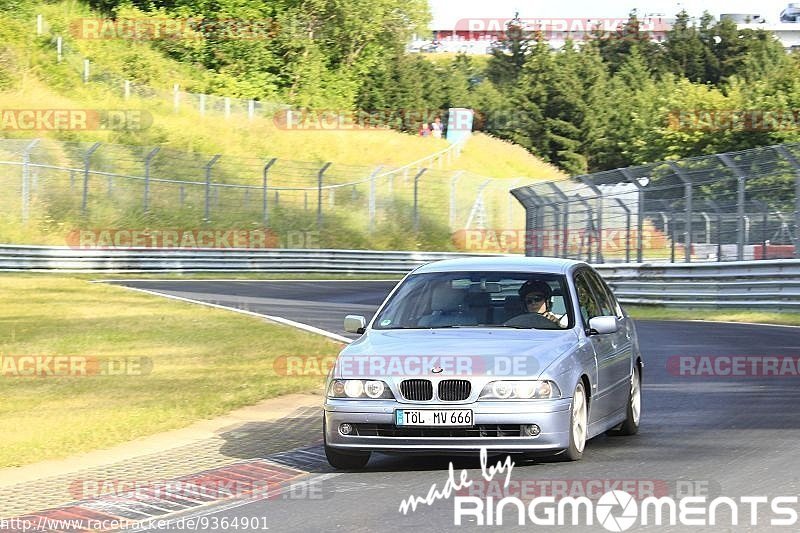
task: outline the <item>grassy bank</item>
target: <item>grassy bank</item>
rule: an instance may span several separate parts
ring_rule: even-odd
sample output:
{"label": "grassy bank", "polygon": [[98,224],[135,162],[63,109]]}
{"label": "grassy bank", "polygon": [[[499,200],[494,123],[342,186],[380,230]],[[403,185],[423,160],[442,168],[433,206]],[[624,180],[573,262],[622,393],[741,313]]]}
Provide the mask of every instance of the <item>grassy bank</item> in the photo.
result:
{"label": "grassy bank", "polygon": [[[4,444],[0,450],[0,467],[19,465],[105,447],[162,431],[182,427],[270,397],[318,388],[324,379],[320,376],[286,378],[272,367],[278,357],[288,355],[330,356],[339,352],[340,345],[322,337],[229,312],[175,302],[114,287],[66,277],[13,275],[0,276],[0,296],[4,308],[0,351],[5,369],[0,378],[0,433]],[[132,361],[147,358],[153,365],[130,366],[124,375],[21,377],[14,375],[14,355],[96,357]]]}

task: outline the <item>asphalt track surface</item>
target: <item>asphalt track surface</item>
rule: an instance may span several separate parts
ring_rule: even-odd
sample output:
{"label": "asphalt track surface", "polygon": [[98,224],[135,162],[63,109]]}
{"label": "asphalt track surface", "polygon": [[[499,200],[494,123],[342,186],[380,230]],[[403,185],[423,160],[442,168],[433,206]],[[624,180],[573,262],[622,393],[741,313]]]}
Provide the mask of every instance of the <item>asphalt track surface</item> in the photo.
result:
{"label": "asphalt track surface", "polygon": [[[721,323],[642,321],[637,323],[645,363],[641,433],[632,437],[599,436],[589,441],[582,461],[567,463],[515,458],[510,495],[520,495],[519,484],[550,493],[567,490],[574,496],[586,491],[594,500],[606,490],[621,489],[641,498],[654,492],[656,496],[727,496],[739,504],[739,524],[732,525],[731,513],[721,506],[717,525],[642,526],[639,520],[628,531],[799,531],[800,526],[770,526],[771,518],[787,518],[773,512],[768,504],[757,504],[757,525],[751,525],[750,506],[739,499],[748,496],[799,496],[800,484],[800,377],[687,377],[668,370],[668,361],[675,356],[800,356],[800,328]],[[400,502],[411,495],[424,497],[434,483],[441,489],[447,479],[449,458],[437,457],[374,455],[364,472],[334,472],[323,459],[318,434],[309,435],[302,468],[310,473],[302,480],[307,488],[279,498],[208,508],[191,516],[205,516],[205,531],[237,518],[257,519],[271,531],[438,531],[442,530],[607,531],[595,520],[593,526],[553,526],[517,525],[515,512],[505,512],[506,525],[477,527],[471,522],[455,527],[453,497],[422,506],[407,514],[399,513]],[[287,318],[343,334],[342,319],[348,312],[370,316],[395,282],[246,281],[147,281],[122,281],[130,286]],[[477,458],[454,459],[456,478],[461,468],[467,469],[477,496],[489,496],[477,485],[482,476]],[[235,528],[229,525],[228,530],[264,531],[264,527]],[[787,506],[800,513],[800,504],[790,502]],[[619,517],[623,508],[617,507],[611,513]]]}

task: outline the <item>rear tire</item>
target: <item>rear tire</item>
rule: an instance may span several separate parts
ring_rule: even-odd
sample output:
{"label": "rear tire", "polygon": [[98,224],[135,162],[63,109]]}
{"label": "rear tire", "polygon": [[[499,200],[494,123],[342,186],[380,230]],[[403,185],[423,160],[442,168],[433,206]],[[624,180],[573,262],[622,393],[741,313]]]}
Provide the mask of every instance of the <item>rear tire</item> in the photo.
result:
{"label": "rear tire", "polygon": [[576,461],[581,459],[585,448],[588,425],[588,405],[583,381],[579,381],[574,392],[570,408],[569,446],[558,458],[564,461]]}

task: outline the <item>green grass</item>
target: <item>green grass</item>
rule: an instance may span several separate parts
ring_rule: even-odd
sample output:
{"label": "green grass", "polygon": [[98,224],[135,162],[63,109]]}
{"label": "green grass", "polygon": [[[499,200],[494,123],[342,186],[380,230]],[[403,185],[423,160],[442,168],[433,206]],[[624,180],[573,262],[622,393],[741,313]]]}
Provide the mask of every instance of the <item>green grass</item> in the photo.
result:
{"label": "green grass", "polygon": [[4,357],[19,355],[87,355],[118,358],[129,357],[151,357],[153,364],[152,372],[146,375],[79,377],[0,377],[0,433],[4,445],[0,447],[0,467],[20,465],[110,446],[147,435],[188,425],[196,420],[214,417],[273,396],[319,388],[324,378],[317,376],[289,378],[276,374],[272,363],[282,355],[336,355],[342,345],[309,333],[220,310],[176,302],[87,281],[58,276],[0,275],[0,298],[5,309],[0,354]]}
{"label": "green grass", "polygon": [[625,309],[634,319],[649,320],[698,320],[732,322],[742,322],[768,324],[800,326],[800,313],[790,312],[770,312],[746,310],[728,310],[670,308],[658,306],[640,306],[626,305]]}

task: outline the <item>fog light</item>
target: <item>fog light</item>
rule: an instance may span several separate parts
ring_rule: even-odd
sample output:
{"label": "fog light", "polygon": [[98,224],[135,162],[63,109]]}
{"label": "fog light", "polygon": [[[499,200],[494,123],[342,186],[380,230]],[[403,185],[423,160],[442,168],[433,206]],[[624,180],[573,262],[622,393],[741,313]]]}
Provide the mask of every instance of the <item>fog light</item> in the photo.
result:
{"label": "fog light", "polygon": [[540,427],[535,424],[530,425],[526,425],[522,426],[523,432],[522,430],[523,435],[530,436],[534,437],[539,435],[541,431]]}
{"label": "fog light", "polygon": [[352,425],[347,423],[340,424],[339,431],[342,435],[349,435],[351,434],[353,430],[353,426]]}

